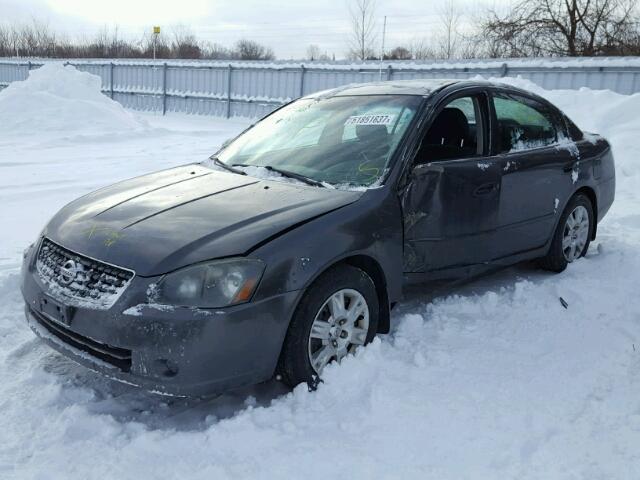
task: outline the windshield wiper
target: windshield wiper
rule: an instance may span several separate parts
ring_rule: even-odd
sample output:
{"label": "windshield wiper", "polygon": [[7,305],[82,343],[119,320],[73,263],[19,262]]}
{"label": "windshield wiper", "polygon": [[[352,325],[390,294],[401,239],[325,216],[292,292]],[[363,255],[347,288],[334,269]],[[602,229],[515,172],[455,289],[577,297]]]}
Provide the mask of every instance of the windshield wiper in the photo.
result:
{"label": "windshield wiper", "polygon": [[219,160],[219,158],[215,156],[211,156],[209,160],[213,160],[214,164],[223,168],[231,172],[242,175],[247,175],[246,172],[236,169]]}
{"label": "windshield wiper", "polygon": [[326,188],[325,184],[321,182],[306,176],[293,172],[275,167],[268,165],[265,166],[261,165],[235,164],[234,163],[234,167],[240,166],[241,167],[261,167],[265,169],[279,174],[285,177],[292,178],[303,182],[313,186],[321,187]]}

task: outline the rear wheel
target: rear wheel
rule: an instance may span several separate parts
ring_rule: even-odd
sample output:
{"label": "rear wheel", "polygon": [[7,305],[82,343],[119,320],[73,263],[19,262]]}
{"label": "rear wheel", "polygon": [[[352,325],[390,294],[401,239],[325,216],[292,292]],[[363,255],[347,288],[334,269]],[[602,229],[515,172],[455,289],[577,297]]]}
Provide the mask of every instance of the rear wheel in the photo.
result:
{"label": "rear wheel", "polygon": [[314,382],[314,377],[320,375],[325,366],[334,361],[339,362],[345,357],[372,340],[377,330],[378,316],[378,301],[374,283],[367,273],[353,266],[341,265],[330,270],[317,279],[303,297],[290,324],[281,355],[278,369],[283,381],[291,386],[304,382]]}
{"label": "rear wheel", "polygon": [[548,254],[540,260],[541,267],[554,272],[561,272],[572,262],[585,255],[588,249],[594,222],[593,208],[590,200],[586,195],[577,194],[570,201],[562,215],[555,232],[550,249]]}

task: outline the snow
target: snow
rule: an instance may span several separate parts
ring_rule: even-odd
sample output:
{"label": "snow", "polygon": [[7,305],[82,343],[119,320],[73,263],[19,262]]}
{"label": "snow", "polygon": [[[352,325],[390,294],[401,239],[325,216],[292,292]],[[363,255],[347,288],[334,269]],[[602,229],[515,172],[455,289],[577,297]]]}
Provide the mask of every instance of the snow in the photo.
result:
{"label": "snow", "polygon": [[127,111],[118,103],[101,94],[101,80],[98,76],[76,70],[73,66],[65,66],[59,63],[49,63],[38,69],[30,70],[28,80],[10,83],[0,96],[0,141],[19,135],[39,135],[43,132],[57,132],[61,135],[76,135],[120,133],[129,131],[138,132],[147,128],[146,122]]}
{"label": "snow", "polygon": [[236,166],[235,169],[242,171],[248,175],[252,177],[264,180],[268,180],[279,181],[285,183],[289,183],[299,185],[308,185],[303,182],[299,180],[293,178],[285,177],[277,172],[271,171],[263,167],[257,166]]}
{"label": "snow", "polygon": [[580,159],[580,153],[578,147],[575,142],[571,139],[561,134],[556,147],[557,150],[565,150],[567,151],[578,160]]}
{"label": "snow", "polygon": [[[258,166],[234,166],[233,168],[241,171],[245,173],[249,176],[263,180],[268,180],[294,184],[301,186],[309,186],[309,184],[294,178],[286,177],[277,172]],[[349,184],[332,184],[325,182],[321,182],[322,186],[325,188],[352,191],[365,191],[372,188],[377,188],[380,186],[376,183],[369,186],[360,186]],[[212,166],[218,169],[222,169],[222,167],[216,166],[214,162],[210,161],[206,161],[207,165]]]}
{"label": "snow", "polygon": [[176,307],[169,305],[160,304],[154,303],[147,303],[143,304],[139,304],[128,308],[121,313],[132,316],[142,316],[145,309],[150,309],[167,312],[174,311]]}
{"label": "snow", "polygon": [[[81,126],[42,128],[23,123],[29,135],[0,134],[0,222],[3,226],[0,250],[0,478],[130,479],[153,478],[225,479],[235,478],[332,478],[341,473],[352,478],[396,478],[443,479],[638,478],[640,471],[640,298],[636,293],[640,275],[640,148],[638,143],[640,95],[625,96],[603,91],[545,91],[527,82],[525,86],[553,101],[586,130],[600,133],[612,141],[617,163],[617,198],[587,256],[556,276],[526,263],[464,285],[412,290],[393,313],[393,331],[337,366],[329,366],[316,393],[301,385],[291,393],[275,381],[205,401],[163,398],[107,379],[71,362],[36,339],[24,320],[18,273],[24,248],[35,239],[42,226],[62,205],[81,195],[127,177],[206,158],[227,138],[244,129],[249,121],[229,121],[204,117],[135,115],[124,112],[145,129],[115,128],[107,134],[74,134]],[[14,104],[16,116],[24,117],[30,100],[26,94]],[[5,109],[0,124],[7,121]]]}
{"label": "snow", "polygon": [[[309,184],[297,179],[285,176],[277,172],[264,167],[248,165],[245,166],[235,165],[233,169],[243,172],[248,176],[262,180],[274,181],[293,184],[299,186],[310,186]],[[326,182],[319,182],[325,188],[349,191],[358,191],[363,192],[369,189],[376,188],[380,186],[377,180],[376,182],[369,186],[361,186],[349,184],[333,184]],[[226,169],[217,164],[210,158],[203,162],[209,167],[221,171],[227,171]],[[322,187],[311,185],[315,188],[320,188]]]}
{"label": "snow", "polygon": [[579,170],[577,169],[573,169],[571,173],[571,175],[572,183],[574,184],[578,181],[579,177]]}

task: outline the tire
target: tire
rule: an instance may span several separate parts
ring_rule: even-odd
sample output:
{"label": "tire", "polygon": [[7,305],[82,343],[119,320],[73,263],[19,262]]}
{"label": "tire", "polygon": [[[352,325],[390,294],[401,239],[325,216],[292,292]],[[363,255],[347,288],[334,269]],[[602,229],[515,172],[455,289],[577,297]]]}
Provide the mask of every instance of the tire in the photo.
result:
{"label": "tire", "polygon": [[[323,359],[328,358],[327,364],[335,360],[340,361],[343,356],[351,353],[360,345],[365,345],[373,340],[377,331],[379,312],[379,303],[374,283],[368,274],[361,269],[348,265],[339,265],[322,274],[308,289],[303,296],[292,318],[279,359],[278,372],[283,382],[292,387],[306,381],[312,389],[317,384],[323,365],[319,368],[313,366],[311,359],[316,359],[316,365],[323,363]],[[334,318],[333,310],[340,311],[338,307],[341,301],[344,308],[344,316],[339,314]],[[365,323],[365,312],[368,312],[368,321]],[[333,350],[334,355],[329,357]],[[366,304],[363,308],[362,301]]]}
{"label": "tire", "polygon": [[[593,206],[589,198],[583,194],[576,194],[571,199],[563,212],[556,228],[548,254],[538,261],[542,269],[558,273],[564,271],[568,264],[584,256],[588,250],[594,226]],[[586,216],[588,223],[585,228],[582,220]]]}

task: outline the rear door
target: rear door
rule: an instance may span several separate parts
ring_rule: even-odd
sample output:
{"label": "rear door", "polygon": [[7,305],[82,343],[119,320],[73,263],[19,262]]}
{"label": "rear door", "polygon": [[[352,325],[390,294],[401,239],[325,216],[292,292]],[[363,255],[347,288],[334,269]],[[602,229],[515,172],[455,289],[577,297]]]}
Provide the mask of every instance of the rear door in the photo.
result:
{"label": "rear door", "polygon": [[571,171],[577,159],[575,145],[567,140],[564,123],[556,109],[536,99],[506,91],[495,90],[492,96],[492,107],[495,125],[495,151],[494,162],[500,165],[501,175],[501,192],[498,211],[496,241],[494,248],[494,259],[525,252],[544,246],[553,231],[559,206],[564,204],[571,189]]}

